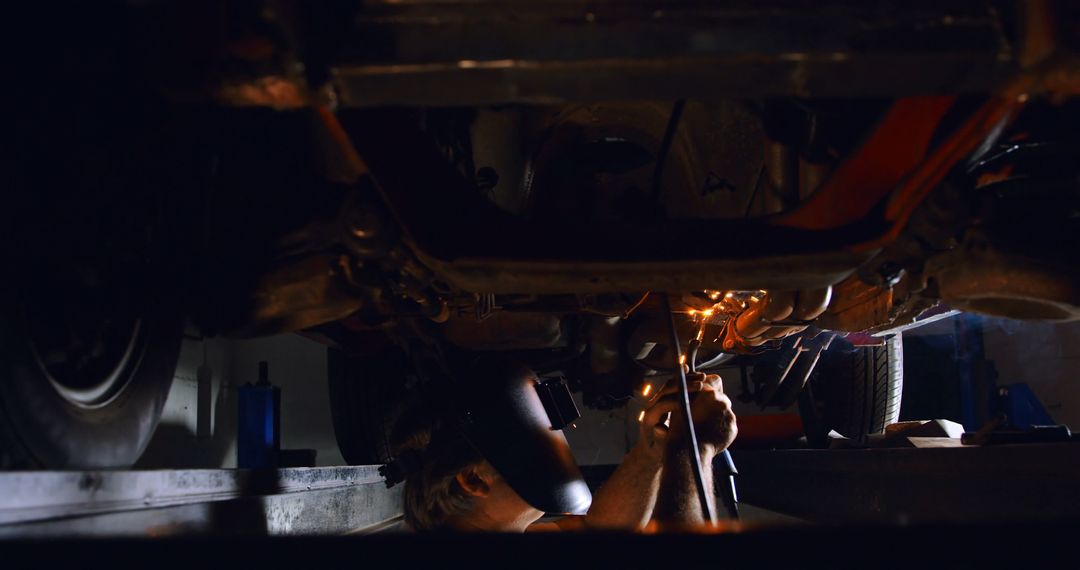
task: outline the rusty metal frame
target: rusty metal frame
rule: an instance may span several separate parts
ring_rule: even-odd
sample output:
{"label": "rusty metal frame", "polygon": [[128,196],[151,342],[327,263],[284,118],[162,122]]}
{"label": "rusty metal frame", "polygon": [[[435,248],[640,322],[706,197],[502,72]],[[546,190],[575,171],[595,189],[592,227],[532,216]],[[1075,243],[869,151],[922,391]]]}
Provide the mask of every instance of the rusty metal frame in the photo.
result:
{"label": "rusty metal frame", "polygon": [[615,0],[567,0],[538,2],[375,0],[355,12],[332,17],[347,19],[337,40],[312,35],[313,53],[329,52],[325,64],[343,105],[364,107],[394,105],[437,106],[601,100],[616,98],[714,98],[780,96],[820,97],[899,96],[993,91],[1017,70],[1015,52],[993,2],[911,0],[799,2],[781,0],[716,2]]}
{"label": "rusty metal frame", "polygon": [[465,290],[498,293],[581,293],[635,290],[689,290],[720,287],[741,288],[791,288],[822,287],[841,280],[872,253],[847,251],[846,245],[864,241],[880,234],[881,226],[873,220],[861,220],[844,227],[822,231],[779,227],[759,219],[723,221],[691,220],[645,224],[557,221],[520,218],[499,209],[474,191],[404,111],[341,111],[342,124],[378,184],[418,258],[449,284]]}
{"label": "rusty metal frame", "polygon": [[824,286],[838,282],[896,236],[916,205],[941,181],[945,174],[998,129],[1023,101],[1019,96],[993,98],[932,150],[942,119],[954,106],[955,97],[923,97],[898,100],[865,144],[837,170],[818,194],[789,214],[759,219],[662,221],[654,224],[605,222],[580,223],[519,218],[502,211],[473,191],[406,114],[387,111],[343,111],[341,117],[350,136],[406,232],[418,257],[451,285],[467,290],[501,293],[573,293],[627,290],[689,290],[707,288],[800,288]]}
{"label": "rusty metal frame", "polygon": [[[1018,48],[998,42],[994,57],[1001,75],[982,85],[881,91],[890,93],[946,93],[898,98],[864,143],[839,166],[820,191],[794,211],[771,218],[640,223],[537,220],[511,216],[481,198],[443,158],[406,111],[344,109],[339,115],[358,153],[379,185],[419,259],[451,285],[465,290],[501,293],[584,293],[624,290],[689,290],[705,288],[806,288],[836,283],[898,236],[913,211],[955,166],[1001,132],[1033,93],[1061,86],[1060,71],[1073,69],[1032,37],[1046,31],[1047,2],[1024,4],[1027,27]],[[580,37],[581,27],[561,28],[558,19],[585,5],[570,1],[526,9],[515,5],[515,18],[481,0],[456,14],[449,5],[422,2],[373,4],[352,23],[361,26],[380,26],[393,41],[385,54],[342,50],[355,63],[369,57],[391,57],[397,71],[443,69],[434,75],[454,103],[473,73],[530,68],[550,86],[570,81],[576,89],[597,87],[577,76],[571,81],[559,71],[577,66],[609,81],[612,73],[636,84],[620,97],[655,95],[632,67],[656,64],[649,54],[633,53],[615,62],[602,58],[589,60],[591,50],[611,49],[591,43],[550,67],[521,59],[494,57],[499,47],[487,40],[465,41],[439,56],[416,30],[453,34],[499,23],[512,27],[524,22],[546,22],[553,37]],[[766,55],[740,44],[715,48],[729,55],[740,54],[741,70],[761,69],[776,75],[769,62],[788,60],[815,61],[824,45],[837,46],[838,37],[826,34],[794,51],[774,50]],[[685,27],[687,14],[697,14],[708,24],[754,21],[764,13],[742,5],[702,14],[688,3],[671,2],[654,24],[663,36],[671,14]],[[566,95],[534,97],[509,78],[501,85],[514,91],[509,99],[471,94],[460,102],[475,103],[560,100]],[[957,92],[970,88],[992,93],[981,106],[966,114],[955,128],[944,127],[959,109]],[[783,2],[766,7],[790,24],[815,22],[813,15]],[[594,23],[606,9],[636,22],[641,5],[614,0],[600,4]],[[789,87],[742,90],[741,96],[830,94],[793,89]],[[528,36],[512,48],[546,54],[557,48]],[[675,80],[673,93],[682,96],[718,95],[711,91],[691,88]],[[843,96],[862,96],[878,92],[843,84]],[[929,3],[905,4],[924,16],[934,12]],[[412,105],[415,90],[405,89],[397,103]],[[680,62],[664,60],[664,69],[678,77]],[[461,59],[469,49],[486,54],[488,59]],[[342,102],[345,106],[369,104],[351,98],[346,88]],[[335,68],[338,80],[351,76],[347,65]],[[682,60],[713,65],[712,55]],[[613,63],[602,73],[587,62]],[[1023,56],[1026,71],[1015,65],[1016,54]],[[908,55],[926,53],[908,45]],[[946,10],[957,8],[947,2],[936,7]],[[990,25],[1000,34],[1000,20]],[[587,28],[604,36],[602,27]],[[903,65],[888,72],[901,75]],[[850,61],[848,54],[834,62]]]}
{"label": "rusty metal frame", "polygon": [[1004,130],[1029,98],[1025,87],[1034,87],[1030,80],[1022,79],[1001,92],[992,96],[941,143],[935,144],[942,122],[956,103],[956,97],[912,97],[898,100],[863,146],[844,162],[817,193],[795,211],[778,217],[774,223],[781,226],[823,230],[842,226],[869,215],[883,200],[888,199],[883,216],[888,229],[875,239],[854,246],[861,250],[880,248],[895,239],[917,206],[945,177],[952,168],[969,156],[988,139]]}

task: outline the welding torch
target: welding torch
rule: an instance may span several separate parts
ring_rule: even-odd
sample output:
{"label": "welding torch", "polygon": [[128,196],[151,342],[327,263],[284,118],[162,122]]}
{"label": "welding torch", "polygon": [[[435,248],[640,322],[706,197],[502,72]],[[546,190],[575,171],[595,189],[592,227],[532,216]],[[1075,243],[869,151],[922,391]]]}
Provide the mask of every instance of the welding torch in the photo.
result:
{"label": "welding torch", "polygon": [[[685,419],[693,466],[693,470],[702,512],[710,523],[714,524],[717,520],[707,493],[714,491],[706,488],[701,463],[696,433],[690,408],[690,398],[687,379],[687,371],[683,367],[681,362],[676,362],[675,367],[679,374],[680,404]],[[726,448],[714,464],[714,470],[719,463],[720,470],[726,477],[727,481],[723,488],[722,498],[730,518],[735,519],[739,517],[734,477],[738,473],[729,452]],[[678,359],[681,352],[680,344],[674,318],[667,295],[660,295],[662,309],[669,316],[669,327],[674,355]],[[697,338],[690,342],[686,359],[690,372],[696,372],[696,355],[701,343]]]}
{"label": "welding torch", "polygon": [[[724,449],[714,463],[714,475],[723,475],[726,479],[720,489],[723,502],[730,519],[739,519],[737,492],[735,484],[735,477],[738,473],[730,453],[728,449]],[[699,339],[692,339],[688,346],[686,359],[690,374],[697,374],[696,361],[697,353],[701,343]]]}

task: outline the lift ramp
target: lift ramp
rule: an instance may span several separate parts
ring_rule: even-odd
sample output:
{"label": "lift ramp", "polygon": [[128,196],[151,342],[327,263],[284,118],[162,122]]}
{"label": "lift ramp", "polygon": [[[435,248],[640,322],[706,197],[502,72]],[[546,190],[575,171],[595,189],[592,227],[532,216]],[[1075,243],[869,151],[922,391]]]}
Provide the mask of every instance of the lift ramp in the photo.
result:
{"label": "lift ramp", "polygon": [[247,470],[65,471],[0,472],[0,538],[97,537],[128,537],[194,535],[331,535],[376,533],[401,526],[401,485],[388,490],[376,466],[336,467]]}

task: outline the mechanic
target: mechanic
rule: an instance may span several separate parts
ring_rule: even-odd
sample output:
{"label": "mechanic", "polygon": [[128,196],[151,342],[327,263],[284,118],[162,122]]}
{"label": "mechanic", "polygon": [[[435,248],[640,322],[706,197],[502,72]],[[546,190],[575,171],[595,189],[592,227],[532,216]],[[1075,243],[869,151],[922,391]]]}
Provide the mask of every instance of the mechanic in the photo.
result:
{"label": "mechanic", "polygon": [[[554,445],[538,444],[527,433],[540,433],[531,427],[521,430],[523,413],[504,417],[503,423],[488,423],[482,426],[487,439],[465,437],[429,409],[415,408],[399,420],[397,428],[398,455],[412,465],[405,470],[404,513],[407,526],[416,531],[436,530],[511,532],[583,529],[659,530],[703,525],[707,519],[698,499],[685,425],[678,402],[677,382],[671,382],[652,399],[641,422],[641,438],[588,505],[589,493],[561,433],[541,425]],[[737,431],[735,416],[718,375],[691,374],[688,378],[692,399],[691,412],[695,425],[706,488],[712,490],[712,459],[734,441]],[[505,367],[479,374],[480,383],[501,381],[490,376],[535,376],[530,369]],[[536,522],[547,513],[576,513],[584,503],[585,516],[570,516],[551,522]],[[512,408],[525,392],[520,392],[507,403],[492,402],[499,410]],[[576,471],[578,480],[559,475]],[[550,433],[557,433],[559,439],[551,440]],[[501,465],[506,477],[493,463]]]}

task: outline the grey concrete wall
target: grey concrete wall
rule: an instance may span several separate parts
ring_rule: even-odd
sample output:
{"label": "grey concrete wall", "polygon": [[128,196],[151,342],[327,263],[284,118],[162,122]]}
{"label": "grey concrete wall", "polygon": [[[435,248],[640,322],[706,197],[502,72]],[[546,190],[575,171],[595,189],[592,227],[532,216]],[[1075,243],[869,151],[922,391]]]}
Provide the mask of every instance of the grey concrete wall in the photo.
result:
{"label": "grey concrete wall", "polygon": [[257,381],[258,361],[268,361],[270,382],[281,388],[281,444],[283,449],[316,449],[318,466],[341,465],[345,463],[338,449],[333,430],[328,392],[327,365],[327,350],[325,346],[295,334],[286,334],[266,338],[233,342],[232,375],[241,383]]}
{"label": "grey concrete wall", "polygon": [[[232,375],[232,343],[221,339],[197,340],[185,337],[170,393],[164,408],[161,421],[148,447],[136,466],[140,468],[209,468],[236,467],[236,449],[235,445],[236,419],[235,380]],[[198,397],[199,370],[204,368],[201,380],[210,382],[211,400],[209,409],[199,410]],[[200,411],[210,425],[210,434],[201,436],[197,432]]]}
{"label": "grey concrete wall", "polygon": [[998,386],[1022,382],[1028,383],[1055,421],[1069,425],[1074,430],[1080,430],[1080,323],[1057,324],[988,318],[984,320],[984,343],[987,358],[994,361],[998,374]]}
{"label": "grey concrete wall", "polygon": [[613,410],[592,410],[585,407],[579,393],[574,396],[582,416],[570,427],[566,428],[564,432],[579,465],[599,465],[620,463],[626,452],[637,442],[639,432],[637,416],[642,408],[639,402],[632,402],[626,407]]}
{"label": "grey concrete wall", "polygon": [[[257,381],[258,361],[265,360],[269,363],[270,381],[282,389],[281,443],[284,449],[316,449],[318,466],[344,465],[334,437],[328,396],[325,346],[296,335],[289,334],[244,341],[217,339],[199,340],[185,339],[173,384],[158,430],[136,467],[143,468],[230,468],[236,466],[236,389],[240,384]],[[200,410],[208,415],[212,433],[200,436],[196,433],[199,421],[198,388],[200,367],[204,367],[203,382],[209,376],[212,396],[210,409]]]}

